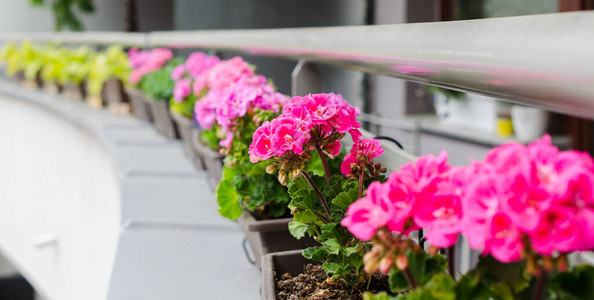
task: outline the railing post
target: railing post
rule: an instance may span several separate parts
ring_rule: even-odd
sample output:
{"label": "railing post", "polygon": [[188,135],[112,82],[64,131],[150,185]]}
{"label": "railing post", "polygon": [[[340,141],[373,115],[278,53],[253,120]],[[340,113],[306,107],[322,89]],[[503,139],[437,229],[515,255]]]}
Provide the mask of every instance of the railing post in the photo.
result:
{"label": "railing post", "polygon": [[293,70],[291,74],[291,95],[294,96],[300,95],[301,96],[305,95],[309,93],[319,93],[322,91],[321,84],[321,76],[318,69],[316,65],[301,58]]}

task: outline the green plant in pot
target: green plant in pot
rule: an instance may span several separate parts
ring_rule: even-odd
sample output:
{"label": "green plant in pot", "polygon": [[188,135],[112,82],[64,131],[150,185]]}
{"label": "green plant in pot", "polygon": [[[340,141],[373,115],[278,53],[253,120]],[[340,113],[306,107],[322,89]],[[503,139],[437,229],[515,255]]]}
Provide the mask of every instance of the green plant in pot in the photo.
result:
{"label": "green plant in pot", "polygon": [[170,60],[160,68],[152,72],[145,74],[140,80],[139,84],[140,88],[144,94],[149,100],[149,104],[150,110],[155,122],[155,126],[160,133],[170,138],[178,138],[179,134],[171,116],[169,108],[169,99],[172,99],[175,82],[171,77],[172,71],[179,65],[183,64],[183,58],[175,58]]}
{"label": "green plant in pot", "polygon": [[[381,173],[386,170],[372,160],[383,153],[379,141],[371,139],[360,139],[361,135],[357,129],[360,125],[356,120],[358,110],[349,105],[339,94],[315,94],[302,97],[293,97],[283,109],[282,114],[270,122],[266,122],[256,130],[249,151],[251,162],[268,162],[267,172],[276,174],[280,183],[288,186],[288,191],[291,198],[289,205],[294,220],[288,224],[292,235],[299,239],[309,236],[313,237],[319,245],[303,250],[303,256],[309,259],[320,261],[322,270],[334,279],[325,283],[334,282],[326,290],[341,290],[340,295],[321,294],[318,296],[330,298],[358,295],[367,290],[387,289],[387,283],[373,275],[369,275],[363,271],[363,257],[367,251],[367,245],[348,231],[340,223],[348,206],[363,195],[366,187],[372,182],[385,179]],[[306,170],[306,165],[311,159],[311,148],[321,160],[324,171],[322,175],[317,175]],[[349,132],[355,143],[350,153],[340,160],[335,157],[341,150],[341,140]],[[329,160],[341,162],[341,174],[332,174]],[[311,289],[311,293],[321,292],[321,289]],[[286,290],[276,291],[286,296]],[[308,297],[304,294],[298,295],[302,297]]]}
{"label": "green plant in pot", "polygon": [[66,64],[62,69],[59,77],[64,86],[63,91],[66,97],[73,99],[81,99],[85,98],[85,89],[84,82],[88,76],[90,71],[91,62],[94,60],[95,52],[85,46],[82,46],[78,48],[70,51],[66,59]]}
{"label": "green plant in pot", "polygon": [[104,99],[102,99],[102,93],[105,82],[110,79],[118,79],[125,83],[130,73],[127,55],[119,45],[113,45],[108,47],[105,51],[99,52],[95,55],[89,66],[89,70],[87,80],[87,90],[88,96],[87,100],[90,105],[94,107],[101,107],[104,103]]}
{"label": "green plant in pot", "polygon": [[[380,271],[389,275],[390,289],[395,294],[382,293],[365,295],[367,300],[416,299],[591,299],[594,279],[594,267],[590,265],[571,265],[568,256],[590,254],[594,247],[593,230],[594,197],[591,192],[594,179],[594,161],[588,154],[575,151],[560,151],[552,145],[548,136],[543,138],[527,146],[517,143],[510,143],[495,148],[487,154],[485,160],[466,167],[452,167],[447,164],[447,153],[424,156],[391,174],[387,182],[370,184],[366,196],[351,204],[342,223],[362,241],[371,241],[372,249],[364,257],[365,270],[369,272]],[[466,274],[459,274],[455,268],[455,247],[461,234],[470,248],[483,251],[478,264]],[[409,233],[422,229],[429,246],[427,252],[409,238]],[[437,253],[439,249],[446,249],[446,256]]]}

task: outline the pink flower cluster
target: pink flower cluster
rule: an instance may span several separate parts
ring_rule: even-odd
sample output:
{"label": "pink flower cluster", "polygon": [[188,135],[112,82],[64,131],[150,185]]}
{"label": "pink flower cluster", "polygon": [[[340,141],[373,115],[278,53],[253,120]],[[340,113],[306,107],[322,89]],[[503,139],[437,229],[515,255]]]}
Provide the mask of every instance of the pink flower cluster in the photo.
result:
{"label": "pink flower cluster", "polygon": [[184,64],[179,65],[172,71],[171,78],[172,80],[176,81],[182,78],[187,73],[191,79],[195,79],[203,73],[218,63],[219,63],[220,59],[215,56],[209,56],[202,52],[193,52],[187,59]]}
{"label": "pink flower cluster", "polygon": [[255,76],[253,69],[240,57],[234,57],[234,58],[216,63],[198,76],[196,78],[193,84],[193,92],[198,98],[206,87],[211,90],[222,90],[234,83],[239,79],[243,77],[251,77]]}
{"label": "pink flower cluster", "polygon": [[341,164],[341,173],[346,176],[352,175],[351,172],[354,166],[361,166],[361,167],[373,164],[373,159],[378,157],[385,152],[382,148],[380,141],[375,139],[360,139],[359,135],[356,134],[352,136],[355,143],[351,149],[350,153],[346,154],[342,163]]}
{"label": "pink flower cluster", "polygon": [[[171,79],[176,82],[173,93],[173,98],[176,103],[180,103],[191,94],[193,79],[197,78],[220,61],[218,57],[214,56],[209,56],[201,52],[193,52],[187,59],[184,64],[181,64],[174,68],[171,75]],[[190,77],[185,77],[186,73]]]}
{"label": "pink flower cluster", "polygon": [[283,107],[282,114],[271,122],[266,122],[254,132],[253,141],[249,148],[250,160],[255,163],[261,160],[266,160],[274,156],[280,157],[289,152],[293,154],[300,155],[314,145],[307,145],[311,138],[317,138],[327,154],[336,156],[340,151],[340,141],[334,141],[323,143],[324,139],[336,134],[343,134],[350,131],[354,131],[361,126],[356,120],[359,109],[351,106],[339,95],[331,93],[329,94],[311,94],[304,97],[297,96],[290,99],[288,103]]}
{"label": "pink flower cluster", "polygon": [[133,48],[128,51],[128,55],[132,71],[129,80],[131,84],[137,84],[144,75],[155,71],[161,68],[167,62],[173,58],[173,54],[170,49],[161,48],[157,48],[150,50],[140,50],[136,48]]}
{"label": "pink flower cluster", "polygon": [[278,112],[288,99],[285,95],[274,91],[274,87],[269,84],[264,76],[254,76],[250,77],[239,77],[236,82],[223,89],[212,89],[200,100],[195,104],[195,113],[198,122],[203,129],[211,129],[215,121],[226,132],[232,131],[232,126],[235,120],[244,116],[249,112],[257,108],[263,110]]}
{"label": "pink flower cluster", "polygon": [[560,253],[594,249],[594,161],[587,154],[575,151],[560,151],[551,144],[549,135],[527,146],[515,143],[506,144],[495,148],[488,153],[484,161],[465,167],[451,167],[446,164],[447,156],[445,152],[436,157],[431,155],[420,158],[416,163],[410,163],[391,175],[386,183],[372,183],[365,197],[352,204],[342,222],[359,239],[368,240],[375,235],[378,228],[384,226],[393,231],[406,233],[419,228],[426,229],[426,238],[435,247],[448,247],[456,242],[459,233],[465,235],[472,249],[483,249],[483,254],[489,254],[503,262],[513,262],[522,259],[529,249],[539,255],[549,256]]}

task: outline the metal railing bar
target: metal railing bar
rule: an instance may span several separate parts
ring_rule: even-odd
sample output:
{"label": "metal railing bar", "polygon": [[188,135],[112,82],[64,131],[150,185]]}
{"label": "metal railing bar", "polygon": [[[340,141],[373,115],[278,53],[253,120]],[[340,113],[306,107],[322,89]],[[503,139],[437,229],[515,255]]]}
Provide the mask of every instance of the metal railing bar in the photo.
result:
{"label": "metal railing bar", "polygon": [[139,33],[99,32],[42,34],[38,33],[0,33],[0,40],[21,40],[54,41],[106,44],[119,43],[126,45],[136,45],[165,46],[173,48],[203,48],[237,51],[260,56],[271,56],[331,64],[372,73],[391,76],[411,81],[442,86],[499,98],[518,103],[538,106],[547,109],[594,120],[594,69],[591,58],[594,48],[594,12],[575,12],[463,21],[386,25],[277,29],[186,31]]}

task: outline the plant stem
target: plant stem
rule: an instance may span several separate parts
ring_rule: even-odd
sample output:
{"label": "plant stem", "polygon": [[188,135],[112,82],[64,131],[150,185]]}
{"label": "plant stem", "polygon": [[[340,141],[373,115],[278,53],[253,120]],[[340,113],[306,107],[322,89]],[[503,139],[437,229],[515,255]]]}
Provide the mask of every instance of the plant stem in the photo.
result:
{"label": "plant stem", "polygon": [[455,262],[455,245],[451,245],[453,246],[448,247],[447,252],[447,256],[448,272],[451,277],[455,280],[455,270],[454,266]]}
{"label": "plant stem", "polygon": [[538,269],[539,268],[535,290],[534,296],[533,300],[541,300],[542,298],[546,280],[547,275],[545,270],[541,267],[539,265]]}
{"label": "plant stem", "polygon": [[323,152],[319,144],[315,144],[315,149],[319,156],[324,168],[325,174],[326,179],[329,180],[331,176],[331,172],[327,161]]}
{"label": "plant stem", "polygon": [[358,199],[360,199],[362,198],[363,186],[364,172],[363,168],[360,172],[359,179],[359,186],[358,195]]}
{"label": "plant stem", "polygon": [[[312,211],[318,218],[322,220],[325,224],[330,223],[330,220],[319,213],[317,211],[313,210]],[[320,233],[317,234],[320,235]]]}
{"label": "plant stem", "polygon": [[307,173],[307,172],[304,171],[300,173],[303,174],[305,178],[313,189],[317,194],[320,201],[323,206],[329,220],[333,219],[331,217],[329,208],[326,202],[326,201],[316,185],[315,184],[311,178]]}
{"label": "plant stem", "polygon": [[412,290],[416,289],[416,285],[408,267],[406,267],[403,271],[405,278],[407,282],[411,288],[411,290]]}

